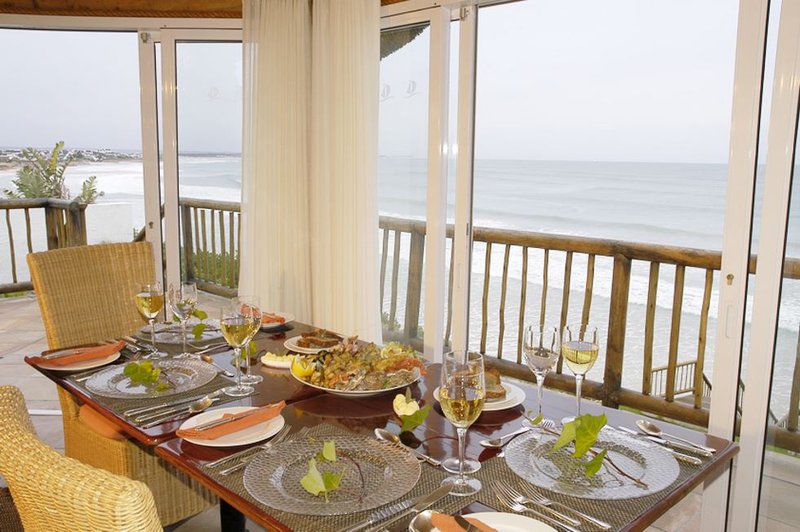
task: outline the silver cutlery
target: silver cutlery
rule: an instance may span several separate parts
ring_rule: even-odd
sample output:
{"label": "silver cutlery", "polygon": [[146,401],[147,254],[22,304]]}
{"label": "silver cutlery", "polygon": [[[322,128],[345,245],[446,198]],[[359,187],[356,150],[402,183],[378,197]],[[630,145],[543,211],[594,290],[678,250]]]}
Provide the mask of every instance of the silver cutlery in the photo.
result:
{"label": "silver cutlery", "polygon": [[646,420],[641,419],[636,422],[637,427],[644,433],[653,436],[661,438],[674,440],[708,452],[712,454],[716,452],[716,449],[692,442],[683,438],[663,432],[658,426],[651,422]]}
{"label": "silver cutlery", "polygon": [[246,456],[253,450],[265,448],[264,446],[279,442],[283,440],[291,429],[290,425],[285,425],[270,441],[265,444],[248,448],[230,455],[205,464],[205,467],[212,468],[232,460]]}
{"label": "silver cutlery", "polygon": [[[253,453],[242,458],[239,463],[235,465],[220,471],[219,475],[226,476],[232,473],[240,470],[247,466],[247,464],[259,453]],[[304,427],[292,438],[304,437],[309,431],[308,427]],[[268,449],[272,445],[276,443],[282,443],[277,441],[273,440],[259,447],[262,449]]]}
{"label": "silver cutlery", "polygon": [[533,486],[520,481],[518,485],[522,491],[532,498],[536,499],[542,506],[556,506],[562,509],[570,512],[588,521],[605,530],[612,528],[612,525],[590,515],[547,498],[540,493],[534,490]]}
{"label": "silver cutlery", "polygon": [[200,356],[203,361],[213,366],[219,370],[219,372],[226,376],[226,377],[233,378],[234,374],[223,367],[217,364],[209,355],[204,354]]}
{"label": "silver cutlery", "polygon": [[643,438],[658,444],[672,448],[676,450],[699,455],[708,458],[714,455],[710,452],[700,448],[661,438],[644,434],[624,426],[619,426],[619,429],[629,434]]}
{"label": "silver cutlery", "polygon": [[376,532],[379,530],[388,529],[390,525],[413,514],[421,512],[441,499],[449,494],[452,489],[452,483],[444,483],[431,493],[418,499],[414,506],[392,517],[389,521],[383,522],[378,525],[368,529],[368,532]]}
{"label": "silver cutlery", "polygon": [[413,505],[421,500],[425,496],[409,499],[391,505],[370,514],[367,518],[356,525],[346,529],[342,529],[342,532],[357,532],[408,509]]}
{"label": "silver cutlery", "polygon": [[568,525],[560,522],[538,511],[519,503],[513,501],[496,489],[500,482],[494,481],[492,485],[495,496],[503,506],[516,513],[531,513],[548,523],[554,526],[565,529],[569,532],[580,532],[579,530]]}
{"label": "silver cutlery", "polygon": [[138,423],[146,422],[156,418],[163,417],[170,414],[176,413],[196,403],[201,403],[219,398],[223,392],[221,389],[203,396],[196,397],[193,401],[188,401],[184,403],[170,406],[169,407],[152,412],[141,412],[134,415],[133,420]]}
{"label": "silver cutlery", "polygon": [[[673,454],[676,460],[692,465],[698,466],[703,464],[702,459],[692,456],[679,452],[667,444],[671,443],[665,440],[661,440],[665,442],[660,447]],[[618,427],[625,433],[637,438],[646,438],[648,437],[625,427]],[[657,446],[660,442],[653,441]]]}
{"label": "silver cutlery", "polygon": [[519,429],[508,434],[498,437],[500,438],[486,439],[482,440],[479,442],[481,446],[489,448],[500,448],[507,443],[505,440],[510,440],[517,436],[525,433],[531,430],[533,428],[525,426]]}
{"label": "silver cutlery", "polygon": [[224,348],[227,350],[231,349],[226,342],[220,344],[216,344],[208,346],[198,351],[191,353],[193,355],[201,355],[213,351]]}
{"label": "silver cutlery", "polygon": [[469,521],[460,515],[454,513],[452,516],[458,525],[466,531],[464,532],[471,532],[472,530],[477,528],[472,525]]}
{"label": "silver cutlery", "polygon": [[502,493],[510,500],[516,503],[524,505],[532,504],[549,512],[554,516],[572,526],[580,526],[581,522],[566,515],[546,505],[542,504],[538,498],[527,497],[509,486],[498,483],[494,487],[495,491],[498,491]]}
{"label": "silver cutlery", "polygon": [[373,431],[377,439],[394,445],[409,451],[420,459],[424,460],[434,467],[438,467],[442,464],[440,461],[426,454],[403,444],[399,437],[386,429],[377,428]]}
{"label": "silver cutlery", "polygon": [[[130,409],[123,411],[123,415],[127,417],[135,415],[162,409],[174,407],[183,404],[187,404],[204,397],[204,393],[196,396],[165,402],[160,404],[144,407],[139,407]],[[223,393],[222,389],[213,392],[213,394],[219,395]]]}
{"label": "silver cutlery", "polygon": [[176,420],[181,418],[199,413],[204,411],[217,401],[219,401],[219,397],[211,398],[207,396],[188,405],[184,411],[177,411],[168,413],[157,418],[140,425],[143,428],[149,428],[170,421]]}

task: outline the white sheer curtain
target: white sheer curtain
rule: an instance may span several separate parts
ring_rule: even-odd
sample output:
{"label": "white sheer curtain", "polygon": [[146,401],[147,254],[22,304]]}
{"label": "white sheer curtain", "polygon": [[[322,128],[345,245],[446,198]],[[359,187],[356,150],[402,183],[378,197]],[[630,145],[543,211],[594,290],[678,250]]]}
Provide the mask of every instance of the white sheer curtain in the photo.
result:
{"label": "white sheer curtain", "polygon": [[245,85],[243,151],[242,211],[242,241],[240,253],[240,293],[259,296],[263,308],[292,312],[300,321],[311,322],[311,277],[309,239],[309,141],[311,52],[310,7],[307,0],[245,0],[243,4]]}
{"label": "white sheer curtain", "polygon": [[377,135],[379,72],[379,0],[244,0],[246,87],[245,122],[253,121],[245,130],[243,194],[243,254],[240,291],[260,295],[263,306],[295,313],[299,319],[346,334],[357,334],[364,340],[381,341],[378,270]]}

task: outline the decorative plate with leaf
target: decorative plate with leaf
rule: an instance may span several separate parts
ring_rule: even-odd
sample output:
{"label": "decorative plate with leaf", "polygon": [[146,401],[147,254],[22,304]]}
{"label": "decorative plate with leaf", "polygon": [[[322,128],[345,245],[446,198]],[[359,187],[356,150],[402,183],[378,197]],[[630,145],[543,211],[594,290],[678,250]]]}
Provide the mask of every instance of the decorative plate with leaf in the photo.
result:
{"label": "decorative plate with leaf", "polygon": [[371,509],[401,498],[413,488],[420,476],[421,465],[410,453],[363,436],[353,435],[291,440],[271,447],[258,454],[248,465],[244,474],[244,485],[250,495],[263,504],[279,510],[308,515],[339,515]]}
{"label": "decorative plate with leaf", "polygon": [[86,381],[85,386],[91,392],[101,396],[117,398],[143,398],[168,396],[188,391],[205,385],[216,377],[217,371],[213,366],[198,360],[166,360],[153,363],[149,361],[135,362],[124,365],[116,365],[100,371]]}
{"label": "decorative plate with leaf", "polygon": [[[505,454],[506,463],[517,475],[536,486],[574,497],[593,499],[627,499],[645,496],[663,490],[675,481],[680,471],[678,463],[670,453],[654,444],[634,439],[609,428],[604,428],[592,447],[606,451],[606,459],[595,474],[587,475],[585,464],[591,459],[588,455],[578,459],[573,457],[573,443],[552,451],[559,436],[537,430],[532,431],[517,438],[508,445]],[[626,475],[620,474],[619,470],[625,471]]]}

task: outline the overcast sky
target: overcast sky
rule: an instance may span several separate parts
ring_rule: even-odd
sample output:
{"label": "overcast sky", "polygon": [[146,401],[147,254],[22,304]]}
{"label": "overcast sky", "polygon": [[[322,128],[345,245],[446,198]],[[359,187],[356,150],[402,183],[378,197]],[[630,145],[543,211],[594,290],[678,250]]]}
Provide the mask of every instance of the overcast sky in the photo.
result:
{"label": "overcast sky", "polygon": [[[730,0],[611,0],[536,0],[482,9],[479,21],[478,76],[476,115],[476,157],[485,158],[699,162],[726,162],[728,143],[738,2]],[[0,85],[0,146],[48,146],[61,139],[72,147],[98,147],[139,150],[141,145],[137,40],[135,34],[0,30],[0,55],[3,59],[3,81]],[[241,140],[241,62],[239,46],[191,44],[178,51],[180,149],[187,151],[239,152]],[[426,148],[429,31],[381,63],[381,155],[425,157]]]}

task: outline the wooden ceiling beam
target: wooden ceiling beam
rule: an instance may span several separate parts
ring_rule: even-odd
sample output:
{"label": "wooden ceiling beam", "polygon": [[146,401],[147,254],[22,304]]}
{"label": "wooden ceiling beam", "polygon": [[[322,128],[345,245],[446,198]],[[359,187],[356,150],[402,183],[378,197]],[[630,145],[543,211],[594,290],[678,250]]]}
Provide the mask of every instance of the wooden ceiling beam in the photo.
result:
{"label": "wooden ceiling beam", "polygon": [[[13,14],[76,16],[131,17],[196,18],[241,18],[241,0],[64,0],[0,0],[0,13]],[[382,5],[397,3],[404,0],[381,0]]]}

